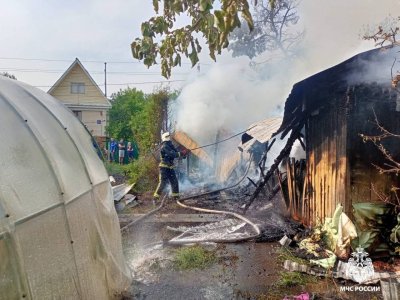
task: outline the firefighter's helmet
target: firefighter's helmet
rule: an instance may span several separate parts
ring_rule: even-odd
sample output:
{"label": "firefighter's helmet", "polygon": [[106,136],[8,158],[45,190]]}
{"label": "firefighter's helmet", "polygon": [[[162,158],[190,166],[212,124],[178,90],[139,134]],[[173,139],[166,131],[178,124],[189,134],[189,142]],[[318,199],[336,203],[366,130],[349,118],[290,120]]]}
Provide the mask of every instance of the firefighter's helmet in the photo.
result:
{"label": "firefighter's helmet", "polygon": [[170,133],[168,132],[164,132],[161,137],[163,142],[168,141],[170,141]]}

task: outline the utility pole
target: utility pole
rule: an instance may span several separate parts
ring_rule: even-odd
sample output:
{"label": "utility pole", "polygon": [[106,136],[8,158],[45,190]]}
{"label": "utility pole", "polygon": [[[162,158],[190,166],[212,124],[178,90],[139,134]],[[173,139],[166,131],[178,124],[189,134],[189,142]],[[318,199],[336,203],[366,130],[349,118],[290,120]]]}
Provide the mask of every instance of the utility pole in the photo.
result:
{"label": "utility pole", "polygon": [[104,75],[105,89],[104,88],[105,94],[104,92],[106,98],[107,96],[107,62],[104,62]]}

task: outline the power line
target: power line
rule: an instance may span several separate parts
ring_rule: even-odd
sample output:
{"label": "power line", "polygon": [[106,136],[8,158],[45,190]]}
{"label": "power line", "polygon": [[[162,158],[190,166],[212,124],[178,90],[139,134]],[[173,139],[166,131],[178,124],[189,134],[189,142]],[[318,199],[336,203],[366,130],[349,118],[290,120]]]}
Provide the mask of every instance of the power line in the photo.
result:
{"label": "power line", "polygon": [[[59,59],[55,59],[35,58],[31,58],[13,57],[0,57],[0,60],[13,60],[32,61],[37,61],[56,62],[73,62],[73,60]],[[90,63],[100,63],[104,64],[105,61],[91,60],[80,60],[81,62]],[[107,63],[142,63],[139,61],[116,61],[108,62],[107,60]]]}
{"label": "power line", "polygon": [[[36,61],[57,62],[72,62],[71,60],[59,59],[52,59],[36,58],[32,58],[12,57],[0,57],[0,60],[11,60],[32,61]],[[110,64],[144,64],[140,61],[109,61],[89,60],[80,60],[81,62],[88,63],[99,63],[104,64],[104,62],[106,62]],[[192,64],[188,62],[186,62],[188,63],[184,62],[181,64],[190,65]],[[201,65],[210,65],[212,64],[201,63]]]}
{"label": "power line", "polygon": [[[126,85],[131,85],[150,84],[164,83],[179,82],[184,82],[187,80],[167,80],[165,81],[152,81],[138,82],[120,83],[107,83],[107,87],[109,85],[119,86]],[[42,88],[51,87],[49,88],[56,86],[54,85],[49,86],[47,85],[39,85],[34,87]],[[99,84],[95,85],[91,84],[85,84],[85,86],[104,86],[104,84]],[[70,87],[70,85],[60,85],[56,87]]]}
{"label": "power line", "polygon": [[[48,69],[28,69],[8,68],[0,68],[0,71],[23,72],[22,73],[26,72],[27,73],[36,73],[34,72],[41,73],[62,73],[66,71],[64,70]],[[111,74],[114,75],[123,75],[121,74],[128,75],[159,75],[161,76],[160,72],[141,72],[125,71],[127,72],[121,71],[107,71],[107,75]],[[91,74],[98,74],[103,75],[105,71],[87,71]],[[174,75],[189,75],[190,73],[186,72],[188,73],[174,73]]]}

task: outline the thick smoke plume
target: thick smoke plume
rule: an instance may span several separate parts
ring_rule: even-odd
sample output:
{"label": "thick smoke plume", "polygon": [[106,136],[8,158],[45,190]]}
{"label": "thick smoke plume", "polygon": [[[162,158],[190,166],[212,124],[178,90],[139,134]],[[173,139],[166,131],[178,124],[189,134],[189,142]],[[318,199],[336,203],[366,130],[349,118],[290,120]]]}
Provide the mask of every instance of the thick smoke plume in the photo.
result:
{"label": "thick smoke plume", "polygon": [[250,122],[261,120],[277,112],[277,105],[282,102],[282,98],[286,92],[282,84],[281,87],[275,86],[276,81],[263,81],[254,70],[250,68],[246,59],[239,59],[235,64],[215,65],[204,75],[198,77],[184,88],[178,100],[179,105],[179,109],[177,113],[177,127],[186,132],[196,140],[202,144],[214,141],[218,130],[228,130],[235,132],[246,129]]}
{"label": "thick smoke plume", "polygon": [[[218,63],[203,67],[205,73],[195,75],[183,89],[176,103],[174,114],[175,128],[187,134],[201,145],[215,142],[218,132],[233,134],[244,130],[254,123],[272,116],[282,116],[285,101],[295,83],[337,64],[361,52],[374,48],[373,42],[362,40],[363,34],[370,33],[394,11],[400,11],[400,1],[384,0],[380,2],[369,0],[359,0],[349,1],[345,0],[331,1],[304,0],[298,7],[300,21],[293,30],[305,31],[304,39],[300,45],[295,56],[283,58],[276,57],[276,53],[266,53],[257,57],[252,61],[246,57],[231,58],[228,54],[218,58]],[[361,81],[386,81],[390,84],[390,65],[393,60],[371,62],[360,61],[357,74],[350,74],[347,79],[350,85]],[[216,165],[207,172],[203,170],[203,177],[210,182],[215,182],[214,171],[220,162],[234,158],[235,144],[228,147],[220,147],[216,157],[213,147],[205,149],[217,161]],[[286,139],[278,140],[268,154],[266,168],[270,166],[286,143]],[[290,156],[304,158],[305,154],[299,143],[295,143]],[[239,175],[229,177],[231,182],[242,175],[246,161],[242,161],[234,171]],[[258,171],[256,166],[248,172],[250,177],[257,181]]]}
{"label": "thick smoke plume", "polygon": [[295,59],[283,61],[269,61],[269,54],[256,58],[256,62],[268,61],[251,68],[249,64],[250,60],[244,57],[236,59],[224,57],[219,59],[224,62],[213,64],[206,73],[195,78],[184,87],[178,101],[178,109],[176,113],[176,127],[184,131],[200,143],[214,142],[217,131],[221,129],[229,129],[233,132],[241,131],[252,123],[282,113],[283,105],[290,91],[293,84],[315,73],[337,64],[353,55],[373,47],[373,43],[363,41],[361,37],[367,28],[373,28],[393,11],[399,11],[400,2],[391,0],[385,0],[378,3],[372,0],[338,1],[326,1],[308,0],[300,3],[299,9],[300,21],[299,26],[305,29],[305,37]]}

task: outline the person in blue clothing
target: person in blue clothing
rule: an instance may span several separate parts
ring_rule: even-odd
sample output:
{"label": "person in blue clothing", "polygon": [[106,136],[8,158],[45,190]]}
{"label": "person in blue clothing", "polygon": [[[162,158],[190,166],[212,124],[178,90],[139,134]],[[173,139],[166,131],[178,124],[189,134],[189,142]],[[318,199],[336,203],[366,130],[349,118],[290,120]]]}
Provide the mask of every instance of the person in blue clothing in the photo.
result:
{"label": "person in blue clothing", "polygon": [[179,152],[174,146],[171,141],[169,132],[162,133],[161,156],[161,161],[159,165],[159,182],[155,192],[153,196],[154,196],[153,205],[160,198],[161,194],[169,182],[172,190],[172,198],[179,198],[179,185],[174,168],[174,162],[175,158],[181,157],[186,158],[186,156],[189,152],[189,150],[185,149]]}
{"label": "person in blue clothing", "polygon": [[111,138],[110,142],[109,153],[109,160],[110,162],[114,162],[115,154],[115,153],[117,149],[117,145],[118,145],[114,138]]}

